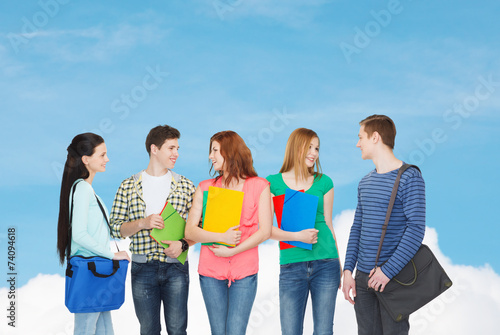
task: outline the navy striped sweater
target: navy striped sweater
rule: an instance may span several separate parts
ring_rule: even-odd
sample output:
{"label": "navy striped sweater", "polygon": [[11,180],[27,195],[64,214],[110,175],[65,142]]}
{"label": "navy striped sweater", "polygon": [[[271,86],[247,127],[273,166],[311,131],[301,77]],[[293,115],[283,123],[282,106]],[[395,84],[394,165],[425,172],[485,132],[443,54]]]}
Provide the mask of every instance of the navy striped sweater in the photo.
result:
{"label": "navy striped sweater", "polygon": [[[384,240],[378,264],[386,263],[380,267],[384,274],[390,279],[396,275],[410,260],[419,248],[423,239],[425,231],[425,184],[420,172],[416,168],[409,167],[401,177],[397,195]],[[350,233],[345,262],[345,270],[353,271],[356,266],[359,271],[368,273],[374,268],[376,256],[389,201],[398,169],[380,175],[374,169],[360,181],[358,188],[358,201],[354,221]]]}

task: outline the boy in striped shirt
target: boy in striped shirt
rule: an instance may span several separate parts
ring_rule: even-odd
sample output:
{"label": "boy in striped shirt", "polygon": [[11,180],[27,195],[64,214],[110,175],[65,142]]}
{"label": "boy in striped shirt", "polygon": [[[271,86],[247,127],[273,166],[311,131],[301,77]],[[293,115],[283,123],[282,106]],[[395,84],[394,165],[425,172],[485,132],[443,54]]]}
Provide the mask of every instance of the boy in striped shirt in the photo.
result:
{"label": "boy in striped shirt", "polygon": [[[409,318],[395,323],[378,301],[374,291],[383,291],[386,284],[409,262],[421,245],[425,231],[425,184],[419,171],[414,168],[407,169],[401,177],[395,202],[380,255],[378,267],[374,270],[378,247],[393,186],[399,169],[404,163],[395,157],[393,152],[396,130],[394,123],[390,118],[384,115],[373,115],[360,122],[359,140],[356,146],[361,149],[362,159],[371,159],[376,167],[360,181],[358,188],[358,202],[354,220],[350,233],[345,262],[343,285],[343,292],[346,299],[354,305],[358,327],[358,334],[409,334]],[[355,266],[357,269],[355,279],[352,274]]]}

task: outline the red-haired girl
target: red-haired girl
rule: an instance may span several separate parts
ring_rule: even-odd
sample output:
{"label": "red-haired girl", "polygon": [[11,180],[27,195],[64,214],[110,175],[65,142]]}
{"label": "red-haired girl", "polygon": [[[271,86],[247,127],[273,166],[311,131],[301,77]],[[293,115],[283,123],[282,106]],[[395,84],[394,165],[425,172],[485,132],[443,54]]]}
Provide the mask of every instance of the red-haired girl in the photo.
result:
{"label": "red-haired girl", "polygon": [[[224,131],[214,134],[210,141],[210,158],[212,167],[217,173],[216,178],[202,181],[196,190],[186,226],[186,238],[203,243],[220,242],[237,245],[232,248],[221,245],[201,246],[199,265],[200,284],[208,314],[212,334],[230,334],[234,335],[245,334],[257,287],[258,257],[258,245],[269,238],[272,225],[271,200],[269,182],[258,176],[253,167],[253,162],[250,150],[240,136],[232,131]],[[223,233],[216,233],[204,230],[198,226],[203,211],[203,192],[208,190],[209,186],[244,192],[242,211],[240,223]]]}

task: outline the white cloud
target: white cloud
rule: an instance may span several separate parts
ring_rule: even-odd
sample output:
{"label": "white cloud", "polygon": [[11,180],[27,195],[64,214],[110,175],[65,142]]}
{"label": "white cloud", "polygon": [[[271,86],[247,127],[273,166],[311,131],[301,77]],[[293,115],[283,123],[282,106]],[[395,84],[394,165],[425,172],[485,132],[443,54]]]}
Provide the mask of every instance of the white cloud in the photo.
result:
{"label": "white cloud", "polygon": [[96,26],[84,29],[67,30],[39,31],[30,36],[33,40],[36,51],[42,54],[47,54],[56,59],[71,62],[108,61],[112,56],[123,53],[137,46],[153,44],[159,43],[163,38],[167,32],[162,30],[154,24],[145,24],[141,26],[134,26],[127,24],[121,24],[117,26],[108,27]]}
{"label": "white cloud", "polygon": [[[433,250],[454,283],[451,289],[410,317],[411,335],[464,334],[495,334],[496,320],[500,312],[500,276],[489,266],[476,267],[453,264],[439,249],[437,234],[434,228],[428,228],[424,242]],[[7,326],[5,319],[0,325],[0,333],[8,335],[23,334],[57,335],[72,334],[73,318],[64,305],[64,278],[58,275],[40,275],[18,290],[17,311],[17,326],[15,330]],[[260,247],[260,261],[259,286],[247,333],[263,335],[280,333],[278,291],[279,257],[276,242],[268,242]],[[188,334],[210,334],[207,315],[199,286],[197,271],[198,253],[191,250],[190,258],[191,283],[189,301],[189,319]],[[131,294],[129,275],[127,284],[126,301],[120,310],[112,312],[115,334],[135,334],[139,332],[139,325],[135,316]],[[338,334],[356,335],[356,322],[352,306],[344,300],[340,290],[337,300],[334,331]],[[348,235],[355,211],[349,210],[343,212],[335,218],[334,223],[342,259],[344,258]],[[308,307],[304,328],[304,334],[312,334],[312,318],[311,311]],[[7,306],[7,289],[0,289],[1,306]]]}

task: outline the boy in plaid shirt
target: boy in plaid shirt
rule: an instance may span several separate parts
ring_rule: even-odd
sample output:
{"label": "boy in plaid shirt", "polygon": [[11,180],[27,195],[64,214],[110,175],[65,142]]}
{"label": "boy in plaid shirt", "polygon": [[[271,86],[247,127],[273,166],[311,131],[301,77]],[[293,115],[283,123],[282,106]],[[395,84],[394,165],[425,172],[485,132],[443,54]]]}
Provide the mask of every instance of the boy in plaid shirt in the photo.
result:
{"label": "boy in plaid shirt", "polygon": [[140,172],[123,181],[115,196],[111,214],[112,235],[117,238],[131,237],[130,249],[132,254],[132,289],[135,311],[140,323],[141,335],[159,335],[161,331],[160,320],[160,306],[163,301],[165,322],[168,335],[177,335],[186,334],[187,322],[187,308],[189,281],[189,271],[188,260],[183,266],[176,258],[194,242],[182,239],[178,241],[162,241],[170,246],[165,249],[150,236],[151,230],[155,228],[162,229],[164,226],[162,218],[159,214],[168,200],[185,220],[191,206],[195,187],[192,181],[172,171],[178,156],[178,141],[180,134],[176,128],[165,125],[153,128],[147,136],[146,146],[150,159],[147,169]]}

